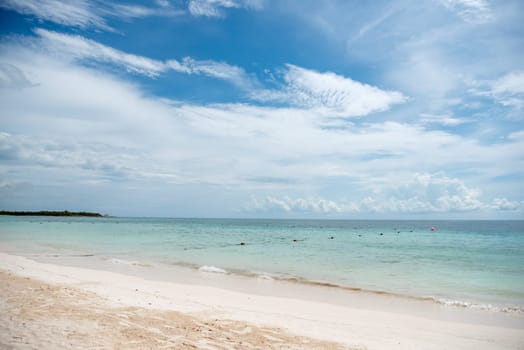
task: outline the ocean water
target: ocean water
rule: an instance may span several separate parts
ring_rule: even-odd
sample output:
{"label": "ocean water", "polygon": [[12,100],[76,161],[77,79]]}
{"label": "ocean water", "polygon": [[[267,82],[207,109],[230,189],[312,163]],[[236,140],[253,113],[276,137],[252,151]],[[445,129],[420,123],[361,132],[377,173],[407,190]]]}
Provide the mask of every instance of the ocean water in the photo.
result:
{"label": "ocean water", "polygon": [[0,217],[0,242],[7,242],[24,250],[30,248],[32,252],[61,255],[77,255],[95,259],[103,258],[116,263],[134,262],[185,266],[212,273],[240,274],[255,278],[280,279],[300,283],[325,285],[331,287],[394,294],[462,307],[482,308],[505,312],[524,312],[524,221],[367,221],[204,219],[15,217]]}

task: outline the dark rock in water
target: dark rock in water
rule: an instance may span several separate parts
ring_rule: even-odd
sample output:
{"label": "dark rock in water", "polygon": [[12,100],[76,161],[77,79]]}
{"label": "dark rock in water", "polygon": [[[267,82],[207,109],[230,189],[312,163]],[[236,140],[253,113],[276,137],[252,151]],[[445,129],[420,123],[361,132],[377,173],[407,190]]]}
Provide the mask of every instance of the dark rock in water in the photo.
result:
{"label": "dark rock in water", "polygon": [[380,235],[383,236],[383,233],[381,231]]}
{"label": "dark rock in water", "polygon": [[359,233],[358,237],[362,237],[361,233],[360,235]]}
{"label": "dark rock in water", "polygon": [[241,242],[240,241],[239,245],[243,246],[247,244],[245,242]]}
{"label": "dark rock in water", "polygon": [[334,239],[334,236],[330,236],[332,237],[329,237],[329,239]]}
{"label": "dark rock in water", "polygon": [[293,239],[293,242],[297,242],[298,240],[297,239]]}

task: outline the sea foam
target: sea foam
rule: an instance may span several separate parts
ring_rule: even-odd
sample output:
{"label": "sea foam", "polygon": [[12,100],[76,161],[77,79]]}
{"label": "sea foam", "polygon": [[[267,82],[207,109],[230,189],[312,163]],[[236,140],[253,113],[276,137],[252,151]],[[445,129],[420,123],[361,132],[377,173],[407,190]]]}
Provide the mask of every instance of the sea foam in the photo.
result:
{"label": "sea foam", "polygon": [[149,267],[149,265],[140,263],[141,262],[135,261],[131,261],[122,259],[114,258],[110,258],[109,261],[114,264],[118,265],[135,266]]}
{"label": "sea foam", "polygon": [[226,274],[227,272],[227,271],[218,267],[213,266],[203,265],[197,270],[204,272],[215,273]]}
{"label": "sea foam", "polygon": [[512,313],[524,313],[524,309],[522,307],[514,306],[496,306],[491,304],[475,303],[466,301],[456,300],[441,298],[430,298],[439,304],[445,305],[446,306],[450,306],[466,308],[482,310],[497,312]]}

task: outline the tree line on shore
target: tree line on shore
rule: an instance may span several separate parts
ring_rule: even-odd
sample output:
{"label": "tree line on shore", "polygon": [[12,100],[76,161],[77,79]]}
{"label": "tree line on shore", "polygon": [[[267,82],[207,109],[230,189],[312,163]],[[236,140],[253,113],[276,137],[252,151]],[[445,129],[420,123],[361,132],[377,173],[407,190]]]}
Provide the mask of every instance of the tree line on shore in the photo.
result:
{"label": "tree line on shore", "polygon": [[102,214],[94,212],[71,212],[66,210],[64,211],[9,211],[1,210],[0,215],[23,216],[54,216],[77,217],[105,217]]}

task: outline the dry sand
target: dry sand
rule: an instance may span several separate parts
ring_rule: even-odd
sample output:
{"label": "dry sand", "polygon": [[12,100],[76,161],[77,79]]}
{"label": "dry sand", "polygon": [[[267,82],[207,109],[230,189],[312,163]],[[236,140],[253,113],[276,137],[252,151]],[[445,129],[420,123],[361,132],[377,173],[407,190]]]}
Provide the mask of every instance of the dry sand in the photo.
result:
{"label": "dry sand", "polygon": [[105,349],[109,348],[136,349],[335,349],[343,348],[362,349],[524,349],[524,324],[521,316],[511,325],[489,325],[466,321],[450,321],[388,311],[369,310],[307,300],[250,294],[207,286],[147,280],[137,277],[105,271],[40,263],[26,258],[0,253],[0,347],[8,349],[49,349],[76,348]]}
{"label": "dry sand", "polygon": [[27,277],[23,278],[0,270],[0,349],[78,349],[82,348],[103,349],[285,349],[343,349],[343,345],[292,335],[278,328],[259,327],[238,321],[202,318],[173,311],[163,311],[134,307],[111,307],[98,295],[68,286],[53,285]]}

